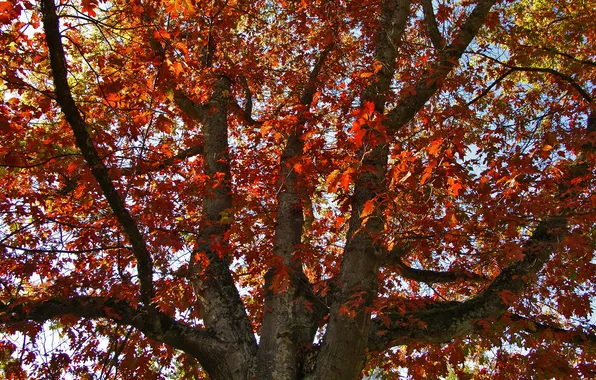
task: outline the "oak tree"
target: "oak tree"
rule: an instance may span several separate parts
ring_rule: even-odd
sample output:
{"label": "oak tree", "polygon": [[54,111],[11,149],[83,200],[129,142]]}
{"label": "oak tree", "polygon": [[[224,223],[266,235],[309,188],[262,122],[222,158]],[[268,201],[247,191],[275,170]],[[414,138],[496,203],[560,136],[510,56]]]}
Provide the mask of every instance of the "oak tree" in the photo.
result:
{"label": "oak tree", "polygon": [[445,376],[488,378],[588,378],[596,375],[596,335],[589,318],[596,291],[595,233],[596,93],[596,3],[591,0],[328,0],[316,2],[290,0],[0,0],[0,255],[0,362],[6,378],[63,378],[356,379],[371,370],[389,377],[435,378]]}

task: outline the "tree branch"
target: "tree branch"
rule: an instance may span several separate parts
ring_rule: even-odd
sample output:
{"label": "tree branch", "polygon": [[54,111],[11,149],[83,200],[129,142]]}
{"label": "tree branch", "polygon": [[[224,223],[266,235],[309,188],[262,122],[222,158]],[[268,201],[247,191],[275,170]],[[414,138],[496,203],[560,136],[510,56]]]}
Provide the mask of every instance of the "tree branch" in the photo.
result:
{"label": "tree branch", "polygon": [[[459,336],[464,336],[478,329],[477,320],[501,318],[508,310],[510,302],[526,289],[531,278],[541,270],[555,248],[563,239],[567,232],[567,216],[552,216],[541,221],[537,224],[522,251],[525,257],[521,260],[513,263],[504,269],[483,292],[464,302],[439,302],[426,308],[426,310],[404,313],[394,312],[389,315],[392,322],[388,327],[381,318],[374,318],[370,338],[370,351],[382,351],[392,346],[406,343],[411,339],[434,343],[443,343]],[[596,120],[591,113],[588,117],[587,132],[596,129]],[[565,192],[563,188],[559,197],[563,197]],[[592,336],[585,339],[591,340]]]}
{"label": "tree branch", "polygon": [[512,264],[503,270],[483,292],[464,302],[440,302],[430,306],[425,310],[401,314],[396,312],[391,314],[392,324],[387,328],[381,318],[375,318],[371,329],[369,350],[382,351],[396,345],[403,344],[412,339],[433,343],[443,343],[459,336],[463,336],[472,332],[476,329],[476,321],[491,318],[498,318],[504,314],[509,306],[509,302],[525,289],[530,278],[539,271],[565,233],[566,225],[566,219],[562,217],[551,217],[539,223],[535,228],[531,237],[527,242],[523,250],[524,258]]}
{"label": "tree branch", "polygon": [[[231,101],[230,92],[231,80],[227,77],[221,74],[214,82],[212,93],[207,104],[198,106],[194,102],[190,103],[188,98],[184,98],[185,104],[190,104],[192,110],[200,110],[196,114],[188,113],[203,124],[203,154],[205,172],[210,178],[210,185],[203,199],[202,214],[196,248],[190,258],[189,266],[191,283],[206,327],[214,332],[218,338],[233,345],[225,360],[228,367],[227,379],[240,379],[250,373],[256,357],[257,345],[251,324],[229,268],[230,256],[228,249],[228,234],[231,218],[222,217],[232,212],[231,179],[228,140],[228,114]],[[195,260],[196,251],[205,254],[208,260]]]}
{"label": "tree branch", "polygon": [[[361,165],[364,169],[355,180],[354,191],[351,197],[351,212],[348,231],[337,284],[341,284],[334,295],[323,345],[319,353],[316,367],[311,379],[335,379],[356,378],[362,371],[367,343],[367,334],[370,324],[370,308],[378,290],[378,273],[382,249],[375,238],[383,229],[383,218],[377,211],[365,222],[360,217],[365,204],[384,192],[385,188],[384,182],[388,157],[388,144],[379,143],[372,150],[359,152],[364,158]],[[383,0],[381,4],[374,56],[375,64],[380,66],[361,96],[361,104],[373,102],[375,111],[383,115],[394,74],[398,51],[410,14],[411,0]],[[373,134],[378,131],[368,130]]]}
{"label": "tree branch", "polygon": [[485,277],[472,272],[458,271],[435,271],[412,268],[406,265],[401,258],[389,263],[397,267],[399,275],[405,278],[416,281],[430,284],[433,283],[445,283],[461,281],[486,282],[490,281]]}
{"label": "tree branch", "polygon": [[151,163],[149,166],[137,166],[136,168],[126,167],[128,168],[123,168],[122,172],[125,174],[145,174],[165,169],[166,168],[175,164],[179,161],[182,161],[188,158],[203,154],[203,145],[199,144],[183,150],[176,154],[164,160],[160,163],[151,167]]}
{"label": "tree branch", "polygon": [[240,75],[239,78],[244,92],[245,98],[245,105],[243,115],[244,113],[244,118],[252,124],[257,122],[253,120],[252,115],[253,104],[252,97],[252,93],[250,87],[246,78],[244,75]]}
{"label": "tree branch", "polygon": [[433,8],[432,4],[432,0],[421,0],[424,16],[425,24],[427,28],[431,42],[435,48],[440,51],[445,47],[445,41],[438,28],[437,22],[435,17]]}
{"label": "tree branch", "polygon": [[104,297],[80,296],[65,299],[55,298],[39,301],[34,301],[12,305],[0,304],[0,324],[16,324],[30,321],[37,322],[43,322],[69,315],[84,319],[109,319],[120,325],[124,325],[133,327],[141,332],[149,338],[169,345],[196,357],[205,366],[218,362],[218,357],[226,353],[226,345],[205,331],[188,326],[177,321],[167,315],[157,311],[150,314],[142,309],[136,308],[125,302]]}
{"label": "tree branch", "polygon": [[466,105],[469,106],[476,102],[488,94],[494,87],[500,83],[508,76],[516,70],[512,69],[509,69],[501,75],[486,88],[482,91],[482,93],[477,96],[467,103]]}
{"label": "tree branch", "polygon": [[496,0],[479,0],[476,6],[450,44],[442,50],[438,62],[434,64],[410,91],[404,91],[401,96],[396,107],[390,111],[387,115],[389,119],[388,124],[389,130],[395,132],[411,120],[437,91],[442,83],[453,69],[468,46],[479,31],[483,24],[491,8],[496,2]]}
{"label": "tree branch", "polygon": [[[374,339],[374,334],[369,335],[370,311],[369,307],[377,292],[377,275],[381,248],[377,246],[373,236],[383,230],[383,220],[378,214],[368,218],[365,228],[360,229],[362,222],[359,217],[365,203],[373,199],[382,192],[386,169],[388,152],[386,146],[379,145],[369,153],[362,164],[371,169],[356,180],[347,242],[342,260],[339,279],[342,287],[332,306],[324,342],[313,378],[339,379],[357,376],[364,364],[358,361],[368,344],[367,339]],[[438,62],[430,68],[412,90],[402,92],[396,107],[387,114],[388,118],[387,122],[388,132],[393,133],[412,119],[436,92],[480,29],[496,0],[480,0],[449,46],[445,47],[441,52]],[[384,113],[385,100],[393,76],[397,51],[395,43],[405,28],[409,13],[409,1],[383,1],[381,16],[381,26],[374,58],[381,63],[381,69],[377,74],[376,81],[363,92],[362,99],[375,102],[375,112]],[[345,310],[346,305],[355,311],[355,315],[346,315]],[[337,358],[344,358],[340,370],[337,364]]]}
{"label": "tree branch", "polygon": [[300,98],[300,103],[305,106],[310,106],[313,100],[314,95],[317,90],[317,79],[321,71],[328,56],[332,50],[335,45],[333,42],[327,45],[324,50],[320,53],[318,58],[310,74],[307,82],[303,90],[303,92]]}
{"label": "tree branch", "polygon": [[[279,190],[277,194],[277,215],[275,222],[273,251],[276,258],[282,259],[280,263],[271,267],[265,275],[265,313],[263,317],[261,338],[259,350],[260,376],[265,379],[274,378],[279,374],[291,374],[294,378],[299,365],[296,353],[299,348],[312,343],[316,330],[316,321],[312,321],[320,313],[311,313],[306,304],[312,294],[311,285],[303,272],[301,262],[296,257],[296,248],[302,241],[304,218],[303,203],[308,194],[301,193],[300,176],[294,169],[294,165],[300,158],[303,152],[304,144],[301,138],[306,119],[301,114],[287,141],[281,156],[278,183]],[[317,86],[317,79],[334,44],[329,44],[319,55],[301,95],[300,104],[308,109],[313,101]],[[281,293],[272,291],[275,277],[281,266],[290,268],[290,277],[288,287]]]}
{"label": "tree branch", "polygon": [[142,235],[110,177],[109,172],[99,155],[87,130],[87,126],[72,96],[67,78],[67,70],[64,49],[62,44],[56,7],[53,0],[42,0],[42,6],[43,22],[49,54],[55,89],[56,98],[75,136],[77,145],[91,169],[93,175],[98,182],[107,201],[131,244],[137,263],[142,300],[145,305],[149,306],[153,297],[153,286],[152,282],[153,268],[152,259]]}
{"label": "tree branch", "polygon": [[509,75],[515,72],[535,72],[548,73],[556,76],[568,83],[589,103],[591,103],[593,99],[589,93],[569,75],[562,73],[554,69],[548,68],[514,66],[489,56],[482,54],[481,55],[494,61],[503,66],[508,68],[508,70],[498,78],[486,89],[478,96],[466,105],[470,105],[484,96],[496,85]]}
{"label": "tree branch", "polygon": [[191,118],[200,121],[198,122],[203,122],[209,114],[209,106],[206,104],[201,104],[197,103],[188,97],[184,92],[179,90],[174,90],[174,100],[176,105],[186,114]]}
{"label": "tree branch", "polygon": [[107,250],[122,249],[131,250],[131,247],[127,246],[112,246],[96,248],[80,250],[74,250],[52,249],[45,249],[29,248],[10,245],[0,243],[0,247],[19,251],[35,253],[60,253],[75,254],[95,252],[99,252]]}
{"label": "tree branch", "polygon": [[198,155],[202,155],[203,151],[203,145],[196,145],[189,148],[185,149],[181,151],[177,154],[165,160],[158,165],[150,169],[151,171],[156,170],[161,170],[169,166],[173,165],[177,161],[181,161],[191,157],[193,157]]}
{"label": "tree branch", "polygon": [[577,63],[596,67],[596,62],[588,59],[583,59],[577,58],[570,54],[556,50],[557,49],[553,47],[549,48],[545,47],[537,47],[525,45],[520,45],[520,46],[531,49],[535,49],[541,51],[556,55],[559,55]]}
{"label": "tree branch", "polygon": [[506,322],[520,322],[519,325],[526,331],[532,333],[552,332],[566,336],[568,338],[568,342],[574,344],[583,345],[588,344],[592,346],[596,346],[596,334],[594,334],[596,327],[592,326],[591,327],[592,332],[588,332],[581,328],[574,330],[565,329],[559,326],[538,322],[530,318],[511,313],[505,313],[501,319]]}
{"label": "tree branch", "polygon": [[516,71],[535,72],[548,73],[556,76],[570,84],[588,103],[592,102],[592,98],[590,94],[581,87],[573,78],[566,74],[560,72],[556,70],[549,68],[526,67],[512,66],[506,65]]}
{"label": "tree branch", "polygon": [[[196,247],[189,259],[189,279],[197,300],[197,305],[206,327],[216,335],[218,339],[230,344],[228,351],[223,357],[217,358],[217,362],[222,362],[222,367],[216,372],[208,372],[212,378],[233,379],[242,379],[254,371],[257,345],[250,321],[229,267],[228,236],[231,218],[223,218],[224,214],[232,212],[231,179],[228,138],[228,114],[234,103],[231,95],[231,81],[225,74],[215,74],[210,98],[206,103],[200,104],[191,99],[181,90],[174,90],[174,102],[187,116],[201,123],[203,127],[203,138],[202,153],[205,173],[210,177],[210,185],[203,200],[199,232],[196,241]],[[162,63],[166,58],[166,52],[158,42],[152,39],[151,46]],[[207,260],[198,260],[194,257],[197,252],[207,256]],[[215,51],[215,41],[210,37],[210,50]],[[169,88],[175,88],[174,84],[168,83]],[[214,57],[208,57],[209,62]]]}

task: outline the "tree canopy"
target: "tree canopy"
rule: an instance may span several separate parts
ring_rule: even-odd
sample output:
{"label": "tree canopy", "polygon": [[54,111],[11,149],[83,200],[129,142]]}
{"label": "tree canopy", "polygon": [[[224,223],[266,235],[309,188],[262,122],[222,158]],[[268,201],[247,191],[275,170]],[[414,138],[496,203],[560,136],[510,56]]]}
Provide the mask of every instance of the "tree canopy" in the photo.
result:
{"label": "tree canopy", "polygon": [[406,373],[413,378],[465,377],[488,378],[586,378],[596,376],[596,327],[590,324],[591,304],[596,298],[596,103],[596,3],[592,0],[328,0],[316,2],[290,0],[0,0],[0,362],[5,378],[67,378],[356,379],[373,371],[392,379]]}

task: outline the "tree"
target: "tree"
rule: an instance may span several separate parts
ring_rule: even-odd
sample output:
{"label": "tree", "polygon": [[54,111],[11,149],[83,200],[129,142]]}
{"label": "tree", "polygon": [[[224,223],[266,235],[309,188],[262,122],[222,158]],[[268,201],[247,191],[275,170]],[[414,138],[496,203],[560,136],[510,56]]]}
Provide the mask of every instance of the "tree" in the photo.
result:
{"label": "tree", "polygon": [[[596,374],[596,335],[588,320],[596,291],[595,239],[596,89],[596,4],[589,0],[434,1],[386,0],[345,1],[123,0],[0,1],[1,53],[0,157],[1,215],[0,314],[3,370],[8,378],[76,376],[136,378],[289,379],[355,379],[373,368],[391,378],[400,367],[415,379],[445,376],[587,378]],[[43,356],[41,336],[51,330],[62,343]]]}

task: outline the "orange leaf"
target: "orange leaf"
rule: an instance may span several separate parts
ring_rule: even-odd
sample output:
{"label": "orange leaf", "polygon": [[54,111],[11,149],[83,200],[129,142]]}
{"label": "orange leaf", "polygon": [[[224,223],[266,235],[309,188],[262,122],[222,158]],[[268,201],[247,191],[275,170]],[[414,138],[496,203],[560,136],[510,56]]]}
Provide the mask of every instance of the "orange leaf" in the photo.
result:
{"label": "orange leaf", "polygon": [[322,92],[318,91],[313,95],[312,104],[312,105],[316,105],[317,104],[320,97],[321,93]]}
{"label": "orange leaf", "polygon": [[175,75],[178,76],[185,70],[180,62],[174,62],[170,66]]}
{"label": "orange leaf", "polygon": [[420,185],[422,185],[431,177],[434,166],[435,165],[431,165],[427,167],[426,167],[424,171],[420,181]]}
{"label": "orange leaf", "polygon": [[163,30],[157,30],[155,31],[154,32],[154,36],[156,39],[169,40],[171,36],[170,35],[167,31]]}
{"label": "orange leaf", "polygon": [[160,115],[157,119],[156,125],[159,130],[169,135],[172,131],[173,123],[168,118],[163,115]]}
{"label": "orange leaf", "polygon": [[349,189],[349,187],[352,182],[351,178],[349,174],[344,174],[341,179],[340,182],[340,186],[346,191],[350,190]]}
{"label": "orange leaf", "polygon": [[434,155],[437,153],[444,140],[443,138],[438,138],[430,143],[430,145],[428,149],[429,154]]}
{"label": "orange leaf", "polygon": [[374,112],[375,108],[375,104],[371,101],[365,101],[363,108],[363,111],[364,109],[366,115],[372,115]]}
{"label": "orange leaf", "polygon": [[375,60],[373,64],[375,74],[382,69],[383,65],[380,61],[376,60]]}
{"label": "orange leaf", "polygon": [[448,180],[449,188],[451,192],[454,196],[458,196],[461,189],[463,189],[463,185],[458,182],[454,179],[453,178],[449,178]]}
{"label": "orange leaf", "polygon": [[364,205],[363,209],[359,217],[363,219],[367,217],[374,211],[375,205],[373,200],[368,200]]}
{"label": "orange leaf", "polygon": [[121,100],[121,96],[117,93],[106,93],[103,100],[103,103],[112,107],[116,107],[118,102]]}

